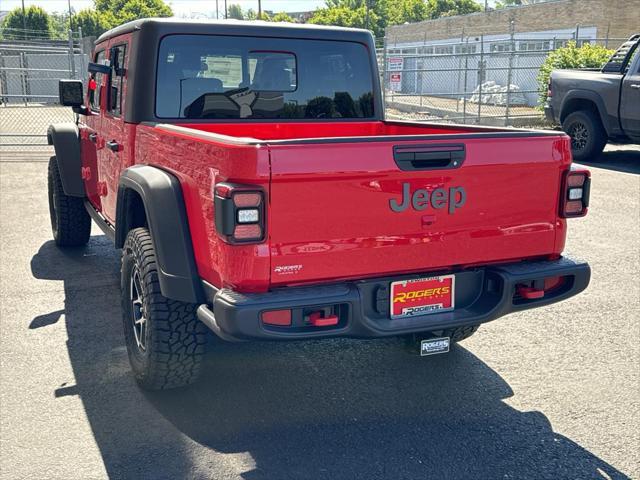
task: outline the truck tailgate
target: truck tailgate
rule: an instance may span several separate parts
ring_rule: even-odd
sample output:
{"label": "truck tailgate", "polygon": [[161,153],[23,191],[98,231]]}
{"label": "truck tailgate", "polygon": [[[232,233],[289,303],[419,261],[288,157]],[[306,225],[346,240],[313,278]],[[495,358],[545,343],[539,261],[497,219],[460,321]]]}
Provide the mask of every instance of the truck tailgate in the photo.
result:
{"label": "truck tailgate", "polygon": [[278,285],[444,269],[457,266],[556,254],[556,234],[565,224],[558,217],[558,196],[562,174],[570,165],[569,143],[565,136],[535,136],[516,138],[451,135],[452,139],[420,140],[317,141],[270,145],[271,179],[268,222],[271,250],[271,284]]}

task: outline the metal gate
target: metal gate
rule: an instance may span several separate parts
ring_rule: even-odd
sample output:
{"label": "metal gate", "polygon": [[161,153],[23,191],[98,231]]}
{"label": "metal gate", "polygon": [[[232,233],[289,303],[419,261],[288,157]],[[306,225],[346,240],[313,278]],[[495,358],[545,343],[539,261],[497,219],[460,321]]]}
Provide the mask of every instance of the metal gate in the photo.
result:
{"label": "metal gate", "polygon": [[84,80],[87,69],[87,58],[83,51],[81,32],[69,32],[67,39],[54,39],[47,33],[28,30],[6,29],[0,28],[0,153],[36,151],[48,148],[46,140],[46,131],[49,124],[58,122],[73,121],[74,117],[70,108],[59,105],[58,98],[58,79],[79,79]]}

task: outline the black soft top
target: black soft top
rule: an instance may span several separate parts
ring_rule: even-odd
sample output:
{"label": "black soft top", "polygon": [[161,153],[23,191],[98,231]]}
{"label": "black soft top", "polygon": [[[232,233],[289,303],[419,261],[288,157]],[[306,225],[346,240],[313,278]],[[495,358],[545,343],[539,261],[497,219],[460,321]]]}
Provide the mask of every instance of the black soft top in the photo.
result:
{"label": "black soft top", "polygon": [[268,37],[284,37],[350,41],[369,43],[373,38],[369,30],[308,24],[280,23],[261,21],[215,20],[191,20],[171,18],[146,18],[129,22],[109,30],[101,35],[96,41],[96,45],[109,39],[123,34],[140,31],[152,30],[156,35],[163,36],[170,34],[204,34],[237,35]]}

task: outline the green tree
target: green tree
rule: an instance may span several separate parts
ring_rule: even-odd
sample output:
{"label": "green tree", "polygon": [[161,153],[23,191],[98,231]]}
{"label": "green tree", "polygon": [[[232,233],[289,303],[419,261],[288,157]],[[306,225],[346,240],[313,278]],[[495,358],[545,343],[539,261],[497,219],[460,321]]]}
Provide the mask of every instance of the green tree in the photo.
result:
{"label": "green tree", "polygon": [[[332,25],[348,27],[362,28],[366,28],[367,22],[367,15],[365,6],[361,6],[355,9],[354,10],[345,6],[339,7],[322,8],[315,11],[313,16],[308,21],[308,23],[324,25]],[[369,28],[373,30],[375,35],[380,35],[383,31],[381,32],[379,26],[379,18],[375,11],[370,10],[369,15]]]}
{"label": "green tree", "polygon": [[294,23],[294,19],[285,12],[280,12],[275,14],[271,17],[270,21],[275,22],[285,22]]}
{"label": "green tree", "polygon": [[[50,16],[40,7],[32,5],[26,8],[23,15],[23,9],[19,7],[11,11],[5,18],[2,27],[8,29],[19,29],[21,30],[25,28],[32,32],[27,32],[27,36],[31,37],[38,35],[48,37],[53,34],[53,30]],[[11,34],[12,37],[20,34],[18,31]],[[5,32],[6,37],[10,35]]]}
{"label": "green tree", "polygon": [[72,24],[74,31],[81,27],[83,36],[99,36],[103,33],[117,24],[117,22],[114,16],[111,12],[102,12],[92,9],[83,9],[72,17]]}
{"label": "green tree", "polygon": [[539,103],[542,107],[547,99],[548,82],[552,71],[556,69],[587,68],[600,68],[607,62],[614,52],[614,51],[599,45],[584,44],[580,47],[577,46],[575,41],[569,41],[565,47],[559,48],[549,53],[545,60],[540,68],[537,78],[540,92]]}
{"label": "green tree", "polygon": [[467,14],[481,11],[482,7],[473,0],[427,0],[428,18],[433,19],[442,17]]}
{"label": "green tree", "polygon": [[62,13],[54,12],[50,14],[51,27],[52,33],[53,38],[59,39],[63,39],[68,37],[69,24],[69,17],[68,13]]}
{"label": "green tree", "polygon": [[228,18],[236,19],[239,20],[243,20],[244,18],[243,12],[241,6],[238,4],[232,4],[228,6],[228,12],[227,14]]}

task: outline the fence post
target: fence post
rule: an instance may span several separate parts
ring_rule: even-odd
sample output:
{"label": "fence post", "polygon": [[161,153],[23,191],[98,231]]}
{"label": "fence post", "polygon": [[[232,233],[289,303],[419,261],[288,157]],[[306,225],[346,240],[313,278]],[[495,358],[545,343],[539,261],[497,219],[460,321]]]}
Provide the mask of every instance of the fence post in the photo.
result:
{"label": "fence post", "polygon": [[84,45],[81,27],[78,27],[78,40],[81,59],[81,70],[79,73],[78,78],[84,82],[85,78],[85,75],[87,71],[87,65],[85,65]]}
{"label": "fence post", "polygon": [[479,76],[478,89],[479,89],[478,94],[478,103],[477,122],[481,124],[481,116],[482,94],[482,90],[483,90],[482,86],[484,78],[484,34],[481,34],[480,39],[480,58],[478,76]]}
{"label": "fence post", "polygon": [[25,53],[20,51],[19,60],[20,72],[21,86],[23,97],[25,107],[28,106],[28,85],[27,87],[26,64]]}
{"label": "fence post", "polygon": [[386,95],[387,73],[387,39],[386,35],[383,39],[383,55],[382,78],[382,87],[383,107],[386,111]]}
{"label": "fence post", "polygon": [[510,102],[511,87],[513,67],[513,63],[515,52],[514,29],[514,22],[513,19],[510,23],[510,49],[508,70],[507,83],[506,99],[505,118],[505,126],[509,126]]}
{"label": "fence post", "polygon": [[73,32],[70,28],[68,34],[69,57],[69,68],[71,72],[72,77],[70,78],[76,78],[75,58],[74,55]]}
{"label": "fence post", "polygon": [[464,74],[463,100],[463,123],[466,123],[467,97],[468,79],[468,70],[469,48],[469,40],[467,36],[466,41],[465,67]]}

